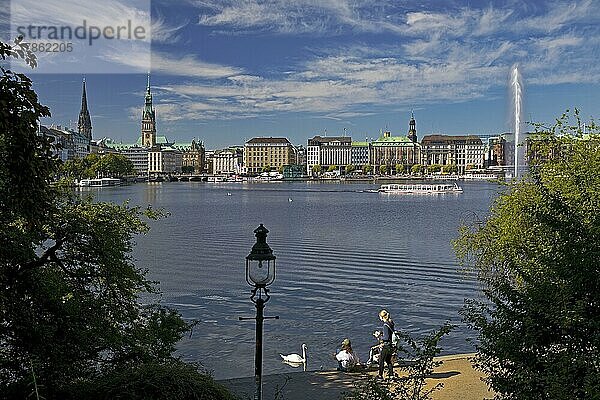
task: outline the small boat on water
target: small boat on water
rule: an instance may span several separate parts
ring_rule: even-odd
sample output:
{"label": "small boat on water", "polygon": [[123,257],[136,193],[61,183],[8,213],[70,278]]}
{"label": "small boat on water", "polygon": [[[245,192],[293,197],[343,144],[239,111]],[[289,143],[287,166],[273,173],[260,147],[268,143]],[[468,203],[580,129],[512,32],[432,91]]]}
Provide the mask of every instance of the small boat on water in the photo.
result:
{"label": "small boat on water", "polygon": [[100,187],[117,186],[121,185],[121,180],[117,178],[97,178],[93,179],[83,179],[79,181],[77,185],[81,187]]}
{"label": "small boat on water", "polygon": [[450,193],[462,193],[463,189],[456,184],[389,184],[381,185],[378,192],[382,193],[399,194],[427,194]]}

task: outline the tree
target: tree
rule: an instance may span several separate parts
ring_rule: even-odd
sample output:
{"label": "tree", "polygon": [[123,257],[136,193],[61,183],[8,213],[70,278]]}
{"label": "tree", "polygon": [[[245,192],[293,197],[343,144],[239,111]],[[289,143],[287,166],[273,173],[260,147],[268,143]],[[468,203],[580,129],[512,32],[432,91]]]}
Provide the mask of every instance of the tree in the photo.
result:
{"label": "tree", "polygon": [[345,168],[346,174],[351,173],[356,170],[356,166],[352,164],[348,164]]}
{"label": "tree", "polygon": [[313,165],[312,170],[313,173],[318,175],[319,174],[322,172],[322,166],[320,165]]}
{"label": "tree", "polygon": [[426,168],[428,173],[433,173],[442,171],[441,170],[442,166],[438,164],[431,164],[433,165],[428,165]]}
{"label": "tree", "polygon": [[182,166],[182,173],[185,174],[193,174],[195,171],[195,169],[193,165],[185,165],[187,166]]}
{"label": "tree", "polygon": [[334,172],[339,169],[338,168],[336,165],[330,165],[328,168],[327,172]]}
{"label": "tree", "polygon": [[414,174],[421,174],[423,169],[423,166],[420,164],[414,164],[411,168],[411,173]]}
{"label": "tree", "polygon": [[404,172],[404,165],[400,164],[396,164],[395,167],[395,172],[396,174],[400,174]]}
{"label": "tree", "polygon": [[284,166],[282,165],[278,167],[278,173],[283,174],[284,168]]}
{"label": "tree", "polygon": [[[0,393],[9,398],[27,398],[33,391],[31,384],[35,382],[38,398],[52,399],[67,398],[79,382],[93,382],[101,376],[143,366],[165,365],[175,361],[172,355],[175,344],[189,327],[177,312],[151,302],[140,304],[139,296],[157,292],[155,285],[145,277],[145,271],[134,264],[131,254],[134,236],[147,232],[146,218],[158,218],[162,213],[153,210],[110,203],[95,203],[49,183],[58,171],[58,162],[53,155],[50,139],[37,133],[39,118],[49,116],[49,109],[39,104],[28,77],[3,69],[0,84],[0,223],[0,287]],[[35,60],[25,44],[18,39],[14,47],[0,43],[0,57],[16,56]]]}
{"label": "tree", "polygon": [[370,164],[365,164],[363,168],[364,173],[369,174],[371,174],[373,171],[373,166]]}
{"label": "tree", "polygon": [[105,177],[118,177],[120,178],[130,176],[135,174],[135,170],[132,161],[125,156],[121,154],[110,153],[102,156],[95,162],[93,163],[91,168],[95,173],[96,176]]}
{"label": "tree", "polygon": [[272,166],[271,168],[270,164],[268,164],[264,166],[263,165],[262,172],[267,172],[265,173],[271,172]]}
{"label": "tree", "polygon": [[380,165],[379,168],[379,173],[382,175],[386,175],[388,170],[388,169],[386,165]]}
{"label": "tree", "polygon": [[539,136],[529,143],[530,175],[509,185],[508,190],[497,198],[491,210],[491,215],[483,222],[461,228],[459,239],[454,244],[464,265],[475,270],[484,286],[486,302],[470,300],[463,312],[464,318],[478,334],[476,366],[487,375],[487,384],[504,399],[591,399],[600,397],[600,285],[598,262],[600,251],[600,144],[599,130],[593,122],[587,125],[592,135],[583,135],[579,114],[576,110],[574,114],[563,114],[552,128],[536,127]]}

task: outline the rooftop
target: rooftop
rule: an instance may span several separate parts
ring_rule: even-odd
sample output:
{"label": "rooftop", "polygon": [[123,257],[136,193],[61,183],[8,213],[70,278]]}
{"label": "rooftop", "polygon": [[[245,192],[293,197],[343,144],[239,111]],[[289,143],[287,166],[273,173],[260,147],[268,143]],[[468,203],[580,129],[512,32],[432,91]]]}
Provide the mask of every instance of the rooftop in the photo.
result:
{"label": "rooftop", "polygon": [[289,140],[287,138],[277,137],[255,137],[246,142],[248,144],[290,144]]}
{"label": "rooftop", "polygon": [[421,142],[422,145],[425,145],[441,143],[444,144],[459,143],[482,144],[481,138],[475,135],[465,135],[459,136],[443,135],[439,135],[428,135],[424,136]]}
{"label": "rooftop", "polygon": [[313,137],[313,138],[308,140],[309,144],[311,144],[315,145],[321,143],[331,143],[338,142],[346,144],[350,144],[352,141],[351,137],[341,136],[323,137],[318,135]]}

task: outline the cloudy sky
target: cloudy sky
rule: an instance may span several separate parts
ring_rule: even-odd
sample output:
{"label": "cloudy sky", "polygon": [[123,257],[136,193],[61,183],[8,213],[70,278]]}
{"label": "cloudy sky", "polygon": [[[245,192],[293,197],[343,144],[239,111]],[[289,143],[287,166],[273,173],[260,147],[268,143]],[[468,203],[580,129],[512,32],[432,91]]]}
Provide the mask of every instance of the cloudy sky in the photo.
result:
{"label": "cloudy sky", "polygon": [[49,122],[66,125],[78,117],[82,76],[86,76],[95,137],[109,136],[121,141],[134,141],[139,134],[140,117],[147,72],[150,68],[159,133],[183,142],[197,136],[212,149],[241,143],[254,136],[286,136],[298,144],[317,134],[340,135],[345,131],[354,138],[376,137],[386,126],[394,134],[406,134],[410,112],[414,110],[419,137],[432,132],[450,134],[489,134],[510,131],[509,72],[516,63],[523,76],[526,120],[548,122],[567,108],[579,107],[585,116],[600,116],[600,1],[505,1],[483,2],[460,1],[346,0],[165,0],[149,2],[49,0],[40,5],[34,0],[12,0],[11,14],[1,13],[0,18],[11,19],[13,26],[3,30],[3,41],[14,35],[14,22],[78,25],[83,20],[102,27],[126,18],[147,27],[152,37],[141,41],[98,41],[85,58],[80,53],[60,54],[60,58],[40,57],[40,68],[32,76],[41,99],[54,113]]}

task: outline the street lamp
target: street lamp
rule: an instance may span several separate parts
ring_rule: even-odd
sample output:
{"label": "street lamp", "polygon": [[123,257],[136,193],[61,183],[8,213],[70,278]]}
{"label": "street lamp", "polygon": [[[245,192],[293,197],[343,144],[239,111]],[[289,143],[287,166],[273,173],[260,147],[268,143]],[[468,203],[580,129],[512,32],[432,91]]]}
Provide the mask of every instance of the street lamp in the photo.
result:
{"label": "street lamp", "polygon": [[275,262],[276,258],[272,250],[266,242],[266,238],[269,231],[261,224],[258,228],[254,230],[256,241],[246,259],[246,263],[245,270],[247,283],[253,287],[250,299],[255,304],[256,310],[256,318],[250,318],[239,317],[240,320],[255,319],[256,323],[255,367],[255,382],[256,388],[254,398],[256,400],[262,400],[262,343],[263,323],[264,319],[279,319],[279,316],[271,317],[265,317],[263,314],[265,303],[270,299],[268,286],[274,282],[276,269]]}

